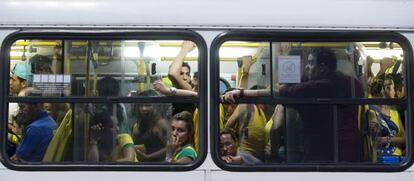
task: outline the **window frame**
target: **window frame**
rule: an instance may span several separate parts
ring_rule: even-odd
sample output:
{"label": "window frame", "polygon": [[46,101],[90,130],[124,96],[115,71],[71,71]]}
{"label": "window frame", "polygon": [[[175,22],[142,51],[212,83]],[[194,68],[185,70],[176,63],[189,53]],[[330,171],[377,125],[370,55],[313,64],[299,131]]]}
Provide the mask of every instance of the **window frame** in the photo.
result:
{"label": "window frame", "polygon": [[[71,108],[77,103],[171,103],[175,102],[180,103],[198,103],[199,115],[199,151],[197,159],[191,164],[179,164],[147,163],[143,164],[139,163],[135,164],[127,163],[107,162],[103,163],[95,162],[72,162],[21,164],[12,162],[6,155],[6,149],[7,132],[1,132],[0,138],[1,142],[0,161],[8,168],[12,170],[25,171],[188,171],[193,170],[200,166],[204,161],[207,155],[207,90],[207,46],[205,41],[200,34],[194,31],[178,29],[97,29],[78,29],[74,30],[62,29],[28,29],[18,31],[11,34],[6,37],[1,45],[0,70],[4,72],[0,80],[2,93],[0,97],[1,105],[0,113],[2,120],[8,120],[8,106],[9,102],[40,102],[63,103],[71,103]],[[54,96],[42,97],[17,97],[9,96],[8,81],[10,77],[10,48],[15,41],[22,39],[65,40],[128,40],[132,39],[145,40],[189,40],[194,42],[197,46],[199,52],[198,57],[199,87],[199,92],[197,97],[163,97],[108,97],[76,96],[58,97]],[[0,130],[6,130],[7,126],[7,121],[2,121],[0,125]]]}
{"label": "window frame", "polygon": [[[411,135],[414,129],[414,124],[407,120],[411,120],[414,111],[413,108],[414,99],[412,93],[409,91],[414,84],[414,79],[408,75],[414,75],[413,50],[409,40],[401,34],[395,32],[381,31],[295,31],[243,30],[236,30],[222,33],[214,39],[210,48],[210,66],[212,74],[210,81],[210,90],[212,98],[210,106],[211,127],[210,136],[210,150],[213,160],[217,166],[224,170],[231,171],[240,171],[253,172],[262,171],[266,172],[285,171],[298,172],[296,171],[349,172],[397,172],[402,171],[410,167],[413,163],[413,148],[414,140]],[[404,63],[405,69],[403,69],[406,93],[406,97],[402,99],[373,99],[363,98],[341,99],[295,98],[284,98],[274,97],[273,94],[267,96],[253,97],[244,97],[236,100],[235,104],[246,103],[279,104],[325,104],[329,105],[352,104],[402,104],[407,105],[406,111],[407,116],[406,120],[406,154],[407,160],[397,165],[388,165],[360,163],[342,164],[344,163],[316,164],[311,163],[267,164],[248,166],[227,164],[219,158],[219,105],[219,87],[220,67],[219,50],[222,44],[227,41],[240,41],[267,42],[271,43],[276,42],[347,42],[380,41],[390,41],[399,43],[404,53]],[[272,85],[273,75],[270,80]],[[273,61],[271,54],[269,59]]]}

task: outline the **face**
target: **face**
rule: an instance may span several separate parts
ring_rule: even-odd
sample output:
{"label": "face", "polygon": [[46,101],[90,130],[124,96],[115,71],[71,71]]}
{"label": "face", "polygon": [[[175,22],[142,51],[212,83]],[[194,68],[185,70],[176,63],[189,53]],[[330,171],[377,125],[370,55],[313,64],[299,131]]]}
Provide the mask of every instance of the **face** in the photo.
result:
{"label": "face", "polygon": [[26,83],[25,81],[21,81],[16,75],[11,75],[10,78],[9,82],[10,86],[10,93],[15,96],[17,96],[20,91],[24,88],[26,87]]}
{"label": "face", "polygon": [[198,86],[198,78],[194,77],[193,77],[191,81],[191,82],[196,89]]}
{"label": "face", "polygon": [[310,79],[315,78],[317,75],[317,70],[316,61],[314,55],[310,54],[308,58],[308,61],[305,67],[306,75],[307,73],[308,79]]}
{"label": "face", "polygon": [[222,134],[220,137],[220,144],[221,152],[222,156],[235,156],[237,154],[237,150],[235,141],[232,137],[231,134]]}
{"label": "face", "polygon": [[191,136],[188,129],[187,128],[187,123],[181,120],[173,120],[171,124],[171,126],[172,130],[171,135],[178,138],[178,139],[181,144],[180,146],[182,146],[188,143],[189,141],[189,137]]}
{"label": "face", "polygon": [[181,69],[181,70],[180,74],[183,80],[189,83],[190,83],[191,80],[190,71],[188,68],[188,67],[183,66]]}
{"label": "face", "polygon": [[154,116],[154,106],[151,104],[140,104],[137,108],[139,109],[137,110],[139,113],[141,117],[141,118],[146,120],[150,118],[153,118]]}
{"label": "face", "polygon": [[384,92],[386,97],[389,98],[395,98],[395,97],[396,93],[395,95],[394,82],[392,80],[388,79],[387,78],[384,82]]}
{"label": "face", "polygon": [[35,119],[39,111],[36,104],[28,104],[22,103],[20,104],[19,105],[19,114],[21,114],[24,122],[26,122],[26,123]]}

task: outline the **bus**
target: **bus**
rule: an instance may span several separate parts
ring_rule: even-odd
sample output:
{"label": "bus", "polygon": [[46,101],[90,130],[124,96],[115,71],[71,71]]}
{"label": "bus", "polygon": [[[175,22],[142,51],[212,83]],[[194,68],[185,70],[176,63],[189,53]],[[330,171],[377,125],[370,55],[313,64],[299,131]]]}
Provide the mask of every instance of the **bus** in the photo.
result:
{"label": "bus", "polygon": [[235,180],[410,180],[414,179],[413,154],[413,112],[414,58],[412,45],[414,41],[414,2],[403,0],[388,1],[360,0],[300,0],[284,1],[276,0],[182,1],[82,0],[2,0],[0,4],[0,89],[0,140],[0,180],[71,180],[75,179],[124,180],[202,180],[206,181]]}

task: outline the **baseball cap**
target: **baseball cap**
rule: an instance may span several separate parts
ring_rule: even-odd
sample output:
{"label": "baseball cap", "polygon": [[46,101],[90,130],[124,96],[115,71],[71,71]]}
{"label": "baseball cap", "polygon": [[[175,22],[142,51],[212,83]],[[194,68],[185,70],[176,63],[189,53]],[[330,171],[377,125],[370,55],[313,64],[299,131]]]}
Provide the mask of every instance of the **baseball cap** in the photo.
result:
{"label": "baseball cap", "polygon": [[31,81],[33,76],[31,72],[31,65],[27,63],[17,63],[12,70],[11,73],[22,79],[26,80],[27,81]]}

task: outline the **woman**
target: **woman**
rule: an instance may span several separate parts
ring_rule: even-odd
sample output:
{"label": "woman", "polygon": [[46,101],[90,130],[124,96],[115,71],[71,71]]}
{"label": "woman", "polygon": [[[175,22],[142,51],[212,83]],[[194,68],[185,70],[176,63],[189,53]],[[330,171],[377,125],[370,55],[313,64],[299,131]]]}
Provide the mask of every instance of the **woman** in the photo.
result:
{"label": "woman", "polygon": [[[169,124],[167,118],[171,114],[167,112],[171,109],[169,104],[151,104],[146,103],[142,104],[138,104],[134,106],[134,109],[137,114],[136,117],[136,122],[133,127],[133,136],[135,145],[135,149],[140,161],[156,161],[160,162],[165,159],[166,149],[166,143],[168,132],[167,133]],[[148,90],[140,93],[136,96],[147,97],[158,97],[159,95],[156,91],[152,90]]]}
{"label": "woman", "polygon": [[110,114],[106,113],[99,113],[94,116],[92,122],[89,132],[90,135],[89,140],[89,144],[88,161],[111,162],[115,161],[122,162],[137,162],[136,154],[135,154],[133,141],[130,135],[126,133],[119,134],[120,130],[119,131],[118,121],[116,117]]}
{"label": "woman", "polygon": [[166,161],[172,163],[180,163],[185,164],[193,162],[197,158],[197,154],[194,148],[194,143],[193,139],[194,131],[193,122],[191,113],[187,111],[183,111],[174,115],[171,119],[171,131],[170,138],[167,144],[167,152]]}
{"label": "woman", "polygon": [[[394,106],[386,105],[381,105],[379,106],[369,106],[370,112],[370,126],[371,130],[375,137],[375,141],[377,149],[378,158],[381,160],[384,156],[402,156],[405,145],[405,131],[403,126],[402,121],[398,112]],[[370,86],[371,90],[371,94],[375,97],[381,98],[382,97],[391,99],[395,97],[394,82],[391,75],[380,75]]]}

